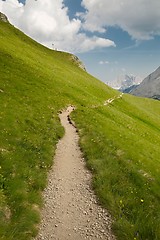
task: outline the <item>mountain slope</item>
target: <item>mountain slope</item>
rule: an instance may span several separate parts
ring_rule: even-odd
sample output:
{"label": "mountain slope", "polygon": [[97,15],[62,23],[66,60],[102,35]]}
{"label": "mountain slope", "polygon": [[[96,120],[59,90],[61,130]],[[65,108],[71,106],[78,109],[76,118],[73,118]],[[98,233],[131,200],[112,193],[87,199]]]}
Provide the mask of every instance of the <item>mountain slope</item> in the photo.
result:
{"label": "mountain slope", "polygon": [[[133,96],[125,95],[121,98],[117,98],[120,94],[94,78],[81,69],[70,54],[47,49],[26,36],[8,23],[0,22],[0,105],[1,109],[0,116],[0,126],[1,130],[0,145],[0,239],[10,240],[19,239],[28,240],[37,234],[37,225],[39,221],[39,210],[42,205],[41,193],[46,185],[47,173],[51,165],[57,141],[64,133],[57,115],[58,111],[70,105],[75,105],[76,109],[72,116],[79,130],[80,142],[88,167],[93,171],[93,186],[101,203],[109,209],[115,221],[113,228],[118,239],[160,239],[159,229],[160,221],[159,214],[160,208],[159,204],[160,194],[159,190],[160,160],[160,139],[159,134],[160,124],[159,120],[160,108],[159,102],[148,99],[140,99]],[[110,98],[115,98],[115,101],[103,107],[103,103]]]}
{"label": "mountain slope", "polygon": [[0,22],[0,106],[1,110],[0,115],[0,127],[1,131],[0,144],[0,185],[1,189],[0,194],[0,239],[30,239],[37,231],[37,224],[39,221],[39,208],[41,205],[41,192],[44,188],[46,184],[46,175],[52,163],[57,140],[63,135],[63,129],[60,124],[57,113],[60,110],[71,104],[77,107],[84,106],[90,106],[98,104],[102,104],[105,99],[112,96],[117,93],[82,70],[70,54],[50,50],[40,45],[16,29],[8,23]]}
{"label": "mountain slope", "polygon": [[137,88],[137,85],[133,85],[125,89],[119,89],[120,92],[127,93],[132,93],[130,92],[134,90],[133,89]]}
{"label": "mountain slope", "polygon": [[145,78],[139,86],[132,91],[131,90],[131,94],[138,96],[147,97],[151,98],[158,99],[160,100],[160,67],[158,67],[155,71]]}

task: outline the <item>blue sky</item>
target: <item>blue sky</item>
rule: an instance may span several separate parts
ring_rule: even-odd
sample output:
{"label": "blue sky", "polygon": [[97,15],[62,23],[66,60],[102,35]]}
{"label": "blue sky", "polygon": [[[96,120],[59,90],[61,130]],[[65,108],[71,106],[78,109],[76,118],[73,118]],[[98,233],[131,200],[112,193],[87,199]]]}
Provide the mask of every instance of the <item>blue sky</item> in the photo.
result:
{"label": "blue sky", "polygon": [[[0,0],[0,11],[5,13],[14,25],[39,42],[49,47],[54,43],[58,49],[75,53],[84,63],[88,72],[110,85],[115,86],[122,80],[125,74],[132,74],[137,76],[137,81],[145,77],[157,68],[160,64],[160,0],[152,0],[115,0],[111,2],[110,0],[94,0],[96,1],[86,0],[27,0],[25,7],[16,0],[8,0],[4,1]],[[18,0],[24,4],[26,0]]]}

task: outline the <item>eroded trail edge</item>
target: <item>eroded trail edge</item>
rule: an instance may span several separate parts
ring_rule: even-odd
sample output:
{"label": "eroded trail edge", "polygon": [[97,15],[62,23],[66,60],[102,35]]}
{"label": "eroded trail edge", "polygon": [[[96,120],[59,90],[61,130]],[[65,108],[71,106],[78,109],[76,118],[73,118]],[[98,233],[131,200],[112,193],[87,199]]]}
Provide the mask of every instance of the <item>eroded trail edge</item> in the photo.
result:
{"label": "eroded trail edge", "polygon": [[96,198],[91,188],[91,173],[86,169],[84,160],[78,144],[79,137],[68,115],[73,111],[73,107],[69,107],[59,115],[61,123],[65,129],[65,136],[58,142],[53,167],[49,173],[48,182],[48,186],[44,192],[44,200],[45,204],[42,213],[42,220],[37,240],[41,240],[45,239],[66,240],[103,239],[116,240],[111,231],[111,218],[105,209],[102,209],[97,203]]}

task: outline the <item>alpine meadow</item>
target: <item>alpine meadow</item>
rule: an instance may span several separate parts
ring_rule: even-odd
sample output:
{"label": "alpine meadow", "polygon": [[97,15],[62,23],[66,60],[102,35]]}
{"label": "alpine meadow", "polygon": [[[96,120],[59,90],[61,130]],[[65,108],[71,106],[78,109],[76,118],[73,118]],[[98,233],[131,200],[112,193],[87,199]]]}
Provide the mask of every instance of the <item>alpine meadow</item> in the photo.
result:
{"label": "alpine meadow", "polygon": [[42,193],[47,184],[47,174],[52,165],[57,142],[64,134],[64,130],[60,123],[58,112],[70,105],[75,106],[75,111],[72,112],[71,117],[74,121],[80,138],[79,144],[83,153],[86,163],[92,174],[92,186],[101,205],[108,209],[113,219],[113,232],[118,240],[160,240],[160,234],[160,144],[160,102],[152,99],[141,98],[121,93],[109,87],[80,68],[80,64],[72,54],[51,50],[37,43],[7,22],[0,21],[0,127],[1,131],[0,140],[0,240],[27,240],[32,239],[37,235],[40,218],[40,210],[43,206]]}

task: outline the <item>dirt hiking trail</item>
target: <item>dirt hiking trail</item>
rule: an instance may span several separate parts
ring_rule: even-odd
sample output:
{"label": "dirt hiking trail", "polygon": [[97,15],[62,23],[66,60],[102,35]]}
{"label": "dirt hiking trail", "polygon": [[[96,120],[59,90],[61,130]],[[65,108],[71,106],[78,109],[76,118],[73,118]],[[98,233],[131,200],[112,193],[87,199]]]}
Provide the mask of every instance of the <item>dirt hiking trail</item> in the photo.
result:
{"label": "dirt hiking trail", "polygon": [[69,115],[73,110],[73,107],[68,107],[68,109],[64,111],[59,115],[62,125],[65,129],[65,136],[58,142],[54,162],[54,164],[49,174],[48,181],[48,185],[44,192],[44,208],[42,211],[42,220],[39,231],[39,234],[36,240],[81,240],[88,239],[92,240],[99,239],[116,240],[111,231],[111,219],[108,213],[97,204],[96,198],[91,188],[91,174],[85,167],[85,163],[78,145],[79,138],[75,128],[71,122]]}

